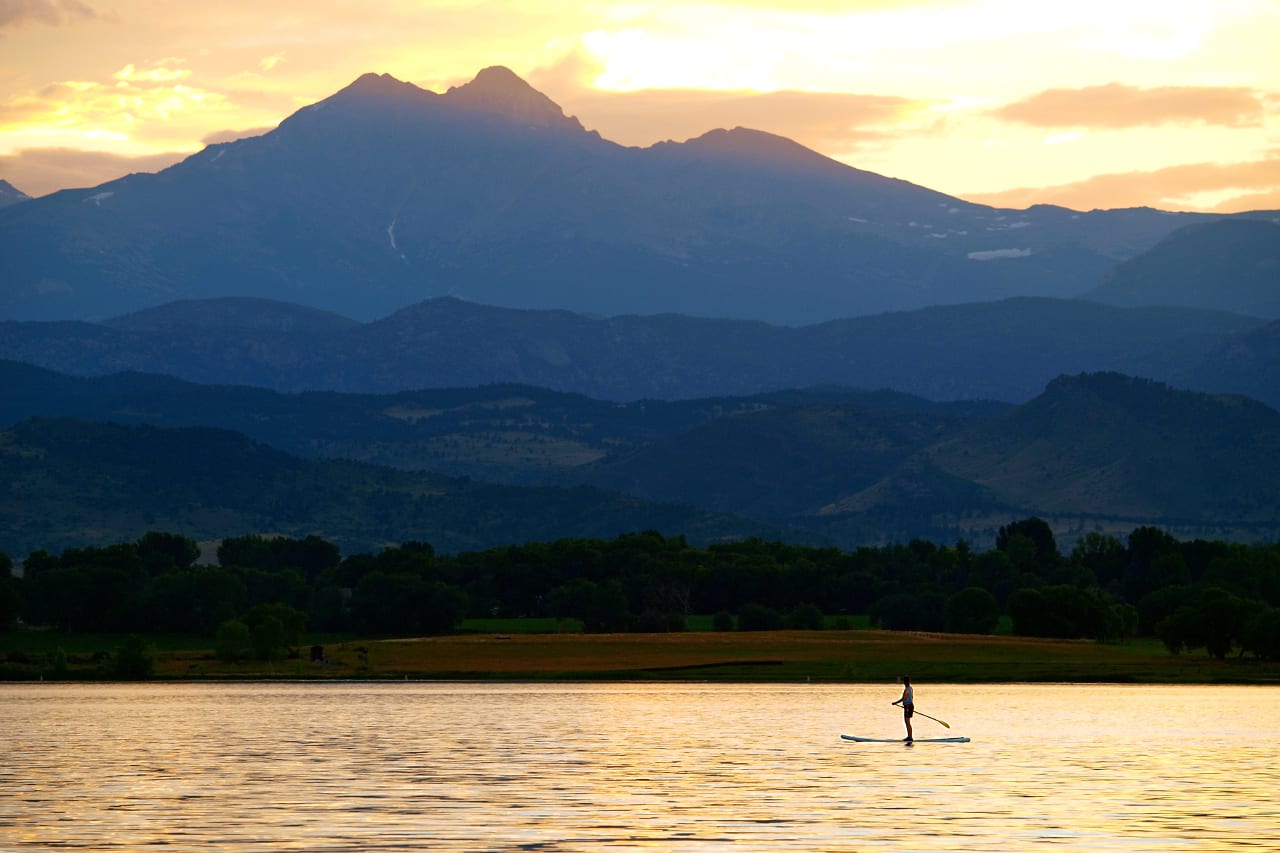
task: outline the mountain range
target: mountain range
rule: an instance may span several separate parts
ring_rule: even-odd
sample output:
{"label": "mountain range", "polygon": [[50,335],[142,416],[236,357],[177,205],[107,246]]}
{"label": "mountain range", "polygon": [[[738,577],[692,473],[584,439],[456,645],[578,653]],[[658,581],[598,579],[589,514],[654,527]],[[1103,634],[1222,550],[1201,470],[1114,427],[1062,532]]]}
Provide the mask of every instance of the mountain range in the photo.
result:
{"label": "mountain range", "polygon": [[1264,210],[1229,216],[1152,210],[993,209],[836,162],[784,138],[739,127],[637,149],[606,141],[509,71],[495,66],[441,95],[372,73],[259,136],[213,145],[166,170],[33,199],[0,180],[0,551],[101,544],[161,528],[207,540],[244,533],[320,534],[353,551],[420,538],[448,551],[567,536],[606,536],[649,527],[704,543],[753,535],[850,547],[918,537],[989,544],[999,526],[1032,514],[1047,518],[1062,538],[1156,523],[1179,535],[1265,541],[1280,528],[1280,213]]}
{"label": "mountain range", "polygon": [[[175,301],[253,295],[330,311],[368,322],[433,297],[452,295],[497,307],[551,309],[605,315],[672,313],[796,325],[881,313],[1023,296],[1069,298],[1093,291],[1124,262],[1143,254],[1183,226],[1241,219],[1278,220],[1276,212],[1223,216],[1138,209],[1079,212],[1043,205],[1019,211],[987,207],[838,163],[781,137],[747,129],[713,130],[692,140],[631,149],[601,138],[504,67],[491,67],[466,84],[437,95],[386,75],[366,74],[329,98],[300,110],[261,136],[216,144],[157,174],[136,174],[89,189],[68,190],[0,208],[0,320],[103,319]],[[1273,302],[1235,303],[1228,287],[1201,287],[1196,306],[1241,313],[1273,310]],[[1124,304],[1179,305],[1158,290],[1143,297],[1111,287]]]}
{"label": "mountain range", "polygon": [[[78,375],[131,371],[167,374],[201,383],[249,385],[285,391],[316,390],[381,393],[514,382],[618,401],[734,396],[823,385],[894,390],[938,400],[985,399],[1022,403],[1040,392],[1049,381],[1063,373],[1113,371],[1148,377],[1206,391],[1247,390],[1272,406],[1280,406],[1280,382],[1266,383],[1280,371],[1273,342],[1280,324],[1222,312],[1177,308],[1119,308],[1078,300],[1022,298],[860,317],[803,327],[669,315],[601,317],[558,311],[501,309],[443,297],[405,308],[381,320],[364,324],[327,312],[273,301],[229,299],[175,303],[104,322],[0,322],[0,357]],[[1222,363],[1241,364],[1248,359],[1254,364],[1236,372],[1259,379],[1249,388],[1222,388],[1217,382]]]}
{"label": "mountain range", "polygon": [[1144,523],[1162,526],[1178,535],[1267,540],[1280,528],[1280,412],[1242,397],[1199,394],[1109,372],[1059,377],[1025,405],[942,404],[901,394],[830,389],[678,402],[611,403],[522,385],[384,395],[285,394],[257,389],[200,385],[140,374],[78,379],[15,363],[0,363],[0,376],[12,391],[0,404],[0,475],[0,515],[7,519],[0,550],[98,542],[160,528],[206,539],[246,532],[318,533],[351,549],[422,538],[445,550],[653,528],[701,542],[752,535],[849,547],[918,537],[989,544],[999,526],[1029,515],[1046,517],[1067,543],[1090,529],[1124,533]]}

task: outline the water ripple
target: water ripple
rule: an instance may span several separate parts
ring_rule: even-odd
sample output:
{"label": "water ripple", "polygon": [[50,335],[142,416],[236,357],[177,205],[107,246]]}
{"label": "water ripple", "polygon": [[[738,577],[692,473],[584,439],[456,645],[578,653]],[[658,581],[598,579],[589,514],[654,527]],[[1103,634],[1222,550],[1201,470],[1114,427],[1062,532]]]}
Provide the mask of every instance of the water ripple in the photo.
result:
{"label": "water ripple", "polygon": [[[837,739],[841,731],[893,737],[901,719],[886,709],[893,686],[575,685],[414,684],[302,685],[8,685],[0,687],[0,723],[6,736],[5,762],[0,763],[0,850],[9,851],[86,849],[110,851],[164,847],[186,851],[445,851],[722,850],[727,844],[749,851],[1019,851],[1054,847],[1071,851],[1280,849],[1274,745],[1280,732],[1280,688],[1009,686],[920,686],[919,691],[971,744],[851,744]],[[1230,728],[1222,728],[1221,708],[1231,708]]]}

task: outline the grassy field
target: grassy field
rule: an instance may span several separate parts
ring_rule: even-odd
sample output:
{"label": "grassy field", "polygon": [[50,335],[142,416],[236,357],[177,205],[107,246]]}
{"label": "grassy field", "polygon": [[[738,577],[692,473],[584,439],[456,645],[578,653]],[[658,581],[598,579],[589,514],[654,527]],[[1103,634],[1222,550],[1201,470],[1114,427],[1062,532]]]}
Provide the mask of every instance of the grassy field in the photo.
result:
{"label": "grassy field", "polygon": [[[156,677],[164,679],[322,679],[639,680],[777,682],[889,682],[902,673],[933,682],[1280,683],[1280,663],[1246,659],[1213,660],[1201,652],[1172,656],[1155,640],[1108,645],[1085,641],[1053,641],[1022,638],[892,632],[861,629],[848,631],[698,632],[656,634],[478,633],[411,639],[316,637],[307,641],[324,647],[324,662],[310,662],[306,644],[298,658],[269,662],[222,663],[214,657],[208,638],[159,638],[155,641]],[[121,644],[122,638],[61,638],[46,632],[38,647],[17,641],[17,634],[0,635],[0,678],[104,678],[110,661],[103,657]],[[62,651],[62,666],[56,672],[52,663],[58,649]]]}

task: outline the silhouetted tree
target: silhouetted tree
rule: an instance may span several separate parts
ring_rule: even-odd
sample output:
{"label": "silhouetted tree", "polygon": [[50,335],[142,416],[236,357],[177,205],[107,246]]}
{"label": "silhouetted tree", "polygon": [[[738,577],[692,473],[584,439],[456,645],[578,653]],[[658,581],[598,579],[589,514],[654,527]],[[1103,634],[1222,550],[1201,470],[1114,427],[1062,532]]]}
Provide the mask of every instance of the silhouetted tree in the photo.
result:
{"label": "silhouetted tree", "polygon": [[1001,612],[999,602],[988,590],[978,587],[967,587],[948,598],[946,608],[946,629],[953,633],[992,634],[998,625]]}

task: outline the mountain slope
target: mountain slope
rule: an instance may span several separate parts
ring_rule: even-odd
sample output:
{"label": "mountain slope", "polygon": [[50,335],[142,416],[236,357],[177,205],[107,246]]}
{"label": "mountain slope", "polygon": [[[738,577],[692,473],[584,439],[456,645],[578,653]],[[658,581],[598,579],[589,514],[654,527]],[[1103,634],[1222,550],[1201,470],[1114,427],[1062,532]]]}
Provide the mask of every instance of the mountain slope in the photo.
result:
{"label": "mountain slope", "polygon": [[[564,531],[654,528],[705,539],[762,533],[847,547],[915,538],[989,543],[999,525],[1030,514],[1049,518],[1066,541],[1086,529],[1127,530],[1152,523],[1184,535],[1255,541],[1274,536],[1280,508],[1280,413],[1244,398],[1196,394],[1110,373],[1058,378],[1035,400],[1015,408],[934,404],[900,396],[831,390],[780,393],[752,398],[618,405],[526,387],[505,386],[390,395],[280,394],[254,389],[200,386],[139,374],[80,380],[21,365],[0,363],[7,394],[0,402],[0,415],[9,420],[34,411],[140,424],[244,426],[274,448],[222,429],[94,425],[62,420],[22,420],[0,437],[0,510],[17,548],[68,544],[164,526],[208,538],[240,531],[318,532],[362,548],[427,530],[439,548],[470,547],[476,542],[575,534]],[[530,484],[590,484],[611,490],[515,489],[351,462],[305,461],[279,448],[317,457],[354,457]]]}
{"label": "mountain slope", "polygon": [[1012,212],[975,205],[914,185],[845,166],[778,137],[740,128],[644,149],[625,148],[598,137],[506,69],[489,68],[466,85],[436,95],[385,75],[365,74],[343,90],[290,116],[265,135],[212,146],[159,174],[135,174],[95,188],[60,192],[0,210],[0,319],[88,319],[112,316],[177,300],[249,295],[303,304],[367,321],[434,296],[454,294],[479,302],[518,308],[560,308],[607,315],[665,312],[798,324],[872,313],[1027,295],[1071,297],[1093,286],[1116,261],[1146,249],[1177,226],[1216,217],[1142,210],[1077,213],[1047,206]]}
{"label": "mountain slope", "polygon": [[270,333],[330,335],[346,332],[358,325],[355,321],[343,316],[289,303],[250,297],[226,297],[199,301],[187,300],[169,303],[107,320],[102,324],[111,328],[135,332],[189,333],[262,331]]}
{"label": "mountain slope", "polygon": [[30,196],[15,187],[6,180],[0,179],[0,208],[6,207],[11,205],[30,200]]}
{"label": "mountain slope", "polygon": [[[991,399],[1019,402],[1032,398],[1058,374],[1109,370],[1167,380],[1186,373],[1230,340],[1263,324],[1257,319],[1186,309],[1124,309],[1073,300],[1017,299],[863,317],[798,328],[667,315],[598,317],[559,311],[519,311],[438,298],[407,308],[377,322],[343,327],[341,320],[313,328],[290,313],[269,312],[259,321],[240,319],[221,302],[208,307],[208,323],[179,322],[175,317],[206,312],[200,303],[108,323],[0,323],[0,357],[80,375],[130,371],[164,373],[207,384],[243,384],[289,391],[309,389],[384,393],[405,390],[515,382],[614,400],[701,398],[827,385],[857,388],[888,388],[933,399]],[[1266,401],[1279,403],[1280,388],[1272,388]],[[1205,374],[1205,390],[1219,390]]]}
{"label": "mountain slope", "polygon": [[871,485],[899,467],[905,458],[962,430],[973,422],[973,418],[933,412],[907,412],[875,409],[853,404],[808,404],[717,419],[617,458],[607,459],[582,471],[580,477],[595,485],[656,500],[675,500],[718,511],[728,511],[783,523],[814,515],[831,501],[853,489]]}
{"label": "mountain slope", "polygon": [[198,385],[162,376],[132,373],[90,378],[74,377],[20,363],[0,361],[0,428],[33,417],[67,417],[104,422],[165,427],[211,427],[232,430],[286,452],[308,458],[339,458],[511,484],[551,484],[590,481],[580,469],[606,457],[630,454],[710,422],[747,413],[794,410],[808,406],[861,406],[880,412],[899,412],[918,417],[1001,411],[994,404],[937,404],[904,395],[834,389],[789,392],[741,398],[713,398],[680,402],[614,403],[527,386],[502,385],[369,395],[326,393],[283,394],[261,389],[223,385]]}
{"label": "mountain slope", "polygon": [[1280,319],[1280,223],[1245,219],[1232,219],[1187,226],[1168,236],[1153,249],[1116,267],[1101,285],[1085,294],[1084,298],[1126,307],[1161,305],[1227,310],[1272,320]]}
{"label": "mountain slope", "polygon": [[1280,410],[1280,320],[1259,328],[1234,335],[1211,348],[1202,359],[1172,376],[1170,380],[1184,387],[1215,390],[1225,393],[1236,393],[1262,401]]}
{"label": "mountain slope", "polygon": [[504,487],[342,461],[305,461],[227,431],[202,428],[168,429],[33,418],[0,434],[0,551],[20,558],[36,548],[54,549],[135,539],[149,530],[166,530],[205,540],[257,532],[303,536],[315,533],[352,552],[415,539],[429,541],[441,551],[488,548],[503,544],[568,537],[610,537],[633,530],[652,529],[686,533],[695,542],[729,536],[778,535],[774,528],[676,506],[653,504],[589,488],[564,489]]}
{"label": "mountain slope", "polygon": [[1245,398],[1207,395],[1176,390],[1159,383],[1111,373],[1058,378],[1038,398],[940,445],[927,456],[939,469],[979,484],[1011,504],[1034,507],[1041,512],[1271,525],[1280,522],[1280,412]]}

